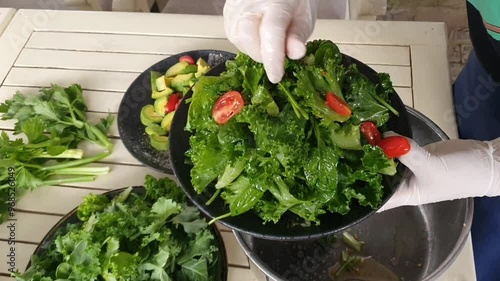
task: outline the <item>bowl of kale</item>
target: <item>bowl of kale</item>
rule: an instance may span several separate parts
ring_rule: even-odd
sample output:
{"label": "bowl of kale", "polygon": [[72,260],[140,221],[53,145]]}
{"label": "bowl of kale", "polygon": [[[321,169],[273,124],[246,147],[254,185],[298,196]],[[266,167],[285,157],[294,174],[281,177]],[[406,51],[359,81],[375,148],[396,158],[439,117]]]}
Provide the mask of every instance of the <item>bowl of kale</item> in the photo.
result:
{"label": "bowl of kale", "polygon": [[147,175],[144,186],[133,186],[114,190],[101,194],[88,194],[80,205],[65,216],[49,231],[34,252],[24,273],[15,273],[16,280],[34,281],[39,280],[154,280],[165,281],[169,280],[186,281],[227,281],[227,258],[222,238],[215,225],[208,225],[206,220],[195,207],[190,204],[182,191],[175,182],[168,178],[157,178]]}
{"label": "bowl of kale", "polygon": [[188,198],[205,214],[212,219],[209,223],[217,221],[236,231],[271,240],[297,240],[323,237],[340,231],[360,222],[375,213],[394,193],[408,172],[407,168],[397,160],[397,155],[408,148],[407,144],[394,142],[384,137],[386,130],[411,138],[412,134],[405,106],[394,89],[389,74],[378,73],[365,64],[341,52],[336,44],[328,40],[315,40],[307,43],[307,55],[301,60],[286,60],[284,79],[278,84],[270,84],[262,65],[241,52],[214,68],[198,81],[183,99],[173,119],[170,141],[170,156],[175,174]]}

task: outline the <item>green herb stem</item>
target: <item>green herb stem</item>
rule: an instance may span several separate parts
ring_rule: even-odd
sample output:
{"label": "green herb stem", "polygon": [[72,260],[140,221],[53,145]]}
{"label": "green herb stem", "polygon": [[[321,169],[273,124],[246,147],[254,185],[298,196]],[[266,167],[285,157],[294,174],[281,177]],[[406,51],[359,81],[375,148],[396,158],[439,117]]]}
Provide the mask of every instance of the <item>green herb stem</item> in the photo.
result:
{"label": "green herb stem", "polygon": [[384,100],[382,98],[375,94],[372,94],[373,97],[384,106],[388,109],[394,114],[397,116],[399,116],[399,112],[396,110]]}
{"label": "green herb stem", "polygon": [[44,186],[57,185],[70,183],[83,182],[90,182],[95,181],[96,177],[97,176],[82,176],[80,177],[75,177],[56,179],[48,180],[44,181]]}
{"label": "green herb stem", "polygon": [[293,108],[298,118],[305,117],[303,118],[308,119],[308,116],[306,112],[304,111],[293,97],[291,94],[282,83],[279,83],[279,85],[280,89],[284,92],[292,105]]}
{"label": "green herb stem", "polygon": [[[51,139],[43,142],[32,144],[26,144],[26,147],[29,148],[42,148],[53,145],[54,143],[55,142]],[[69,135],[71,136],[61,138],[59,139],[59,143],[64,144],[72,141],[76,138],[73,135]]]}
{"label": "green herb stem", "polygon": [[86,164],[98,161],[110,155],[112,153],[108,150],[106,150],[106,151],[102,153],[95,156],[78,160],[65,162],[63,163],[44,167],[39,170],[43,171],[49,171],[53,170],[62,169],[80,166]]}
{"label": "green herb stem", "polygon": [[88,125],[91,131],[99,140],[104,147],[109,150],[112,150],[113,146],[113,145],[105,134],[102,133],[97,127],[92,125]]}
{"label": "green herb stem", "polygon": [[215,218],[210,221],[209,221],[208,225],[210,225],[216,222],[217,221],[231,216],[231,213],[230,212],[228,213]]}
{"label": "green herb stem", "polygon": [[361,243],[357,240],[348,232],[343,232],[342,238],[344,243],[348,246],[352,248],[358,252],[361,252]]}
{"label": "green herb stem", "polygon": [[51,174],[55,175],[93,175],[91,176],[105,175],[109,173],[109,167],[79,167],[75,168],[68,168],[56,170]]}
{"label": "green herb stem", "polygon": [[65,151],[60,154],[56,155],[51,155],[46,152],[44,152],[40,155],[36,156],[35,158],[43,158],[62,159],[82,159],[83,155],[83,150],[79,149],[70,149]]}
{"label": "green herb stem", "polygon": [[217,189],[217,190],[214,194],[206,203],[207,206],[211,204],[218,196],[220,193],[222,189]]}

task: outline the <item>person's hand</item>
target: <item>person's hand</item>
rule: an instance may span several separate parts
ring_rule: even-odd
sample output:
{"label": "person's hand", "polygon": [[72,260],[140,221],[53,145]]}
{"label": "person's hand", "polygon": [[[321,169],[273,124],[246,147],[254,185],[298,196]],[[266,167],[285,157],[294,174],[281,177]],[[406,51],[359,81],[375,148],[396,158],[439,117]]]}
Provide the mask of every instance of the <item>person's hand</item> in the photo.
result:
{"label": "person's hand", "polygon": [[280,82],[284,74],[285,55],[292,59],[301,59],[306,53],[305,43],[312,33],[315,25],[317,10],[317,0],[227,0],[224,7],[223,13],[226,36],[240,51],[247,54],[254,60],[263,64],[269,79],[272,83]]}
{"label": "person's hand", "polygon": [[458,199],[487,196],[500,196],[500,138],[490,142],[484,142],[472,140],[446,140],[421,147],[409,138],[411,149],[406,155],[400,157],[399,160],[412,171],[411,176],[406,179],[394,195],[379,211],[380,212],[401,206],[413,206]]}

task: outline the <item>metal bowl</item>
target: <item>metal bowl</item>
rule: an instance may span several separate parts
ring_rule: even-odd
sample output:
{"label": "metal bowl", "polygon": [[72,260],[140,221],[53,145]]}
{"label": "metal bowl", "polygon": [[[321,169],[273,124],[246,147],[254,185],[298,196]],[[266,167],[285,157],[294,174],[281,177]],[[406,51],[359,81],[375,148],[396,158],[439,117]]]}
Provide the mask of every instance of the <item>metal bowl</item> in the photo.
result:
{"label": "metal bowl", "polygon": [[[402,280],[409,281],[429,281],[437,279],[456,259],[464,245],[471,226],[473,214],[473,199],[464,199],[437,203],[414,207],[403,207],[394,209],[374,215],[347,230],[365,243],[362,252],[362,256],[370,256],[391,271]],[[328,237],[333,239],[321,239],[292,242],[279,242],[266,240],[235,232],[236,238],[254,264],[267,276],[260,280],[298,280],[316,281],[330,280],[328,273],[329,269],[340,260],[341,252],[347,248],[340,238],[341,234]],[[424,145],[448,138],[432,121],[413,109],[407,108],[414,138],[417,143]]]}

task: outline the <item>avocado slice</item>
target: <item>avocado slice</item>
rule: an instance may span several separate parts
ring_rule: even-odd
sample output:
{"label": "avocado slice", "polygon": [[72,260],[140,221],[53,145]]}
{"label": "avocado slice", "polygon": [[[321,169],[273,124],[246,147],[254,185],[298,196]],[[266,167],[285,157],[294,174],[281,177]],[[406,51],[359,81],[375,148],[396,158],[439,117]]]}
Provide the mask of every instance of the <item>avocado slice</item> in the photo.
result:
{"label": "avocado slice", "polygon": [[207,67],[209,66],[207,62],[202,58],[201,57],[199,58],[198,59],[196,63],[198,66],[199,67]]}
{"label": "avocado slice", "polygon": [[172,66],[166,71],[165,76],[166,77],[170,77],[178,75],[192,73],[196,73],[198,69],[198,65],[190,65],[189,63],[185,62],[178,62]]}
{"label": "avocado slice", "polygon": [[154,93],[154,91],[158,91],[157,89],[156,80],[163,75],[159,72],[155,71],[151,71],[150,74],[151,88]]}
{"label": "avocado slice", "polygon": [[155,100],[154,104],[154,108],[155,112],[163,118],[165,115],[165,108],[168,101],[168,98],[165,96],[163,96]]}
{"label": "avocado slice", "polygon": [[194,77],[195,75],[192,73],[188,73],[190,74],[186,74],[178,75],[173,79],[171,83],[171,87],[176,91],[181,92],[183,92],[184,87],[188,87],[190,82]]}
{"label": "avocado slice", "polygon": [[156,90],[159,92],[160,92],[166,89],[167,87],[165,79],[165,76],[160,76],[162,77],[157,78],[155,82],[156,86]]}
{"label": "avocado slice", "polygon": [[161,151],[165,151],[168,150],[169,146],[169,140],[168,136],[161,136],[153,134],[154,135],[150,135],[150,139],[152,147],[157,150]]}
{"label": "avocado slice", "polygon": [[145,128],[145,132],[149,135],[157,135],[161,136],[166,135],[167,132],[160,127],[161,126],[155,123],[152,123]]}
{"label": "avocado slice", "polygon": [[163,118],[163,117],[157,114],[153,105],[149,104],[144,106],[141,110],[140,119],[142,124],[146,126],[148,126],[153,123],[158,123],[162,122]]}
{"label": "avocado slice", "polygon": [[161,122],[161,128],[167,132],[171,131],[170,130],[173,119],[175,112],[176,111],[171,111],[173,112],[170,112],[165,116]]}
{"label": "avocado slice", "polygon": [[171,87],[171,81],[172,81],[174,77],[166,77],[165,79],[166,85],[167,87]]}
{"label": "avocado slice", "polygon": [[156,91],[153,91],[152,96],[153,99],[158,99],[165,96],[166,97],[167,97],[174,92],[172,88],[167,87],[166,89],[160,92]]}

